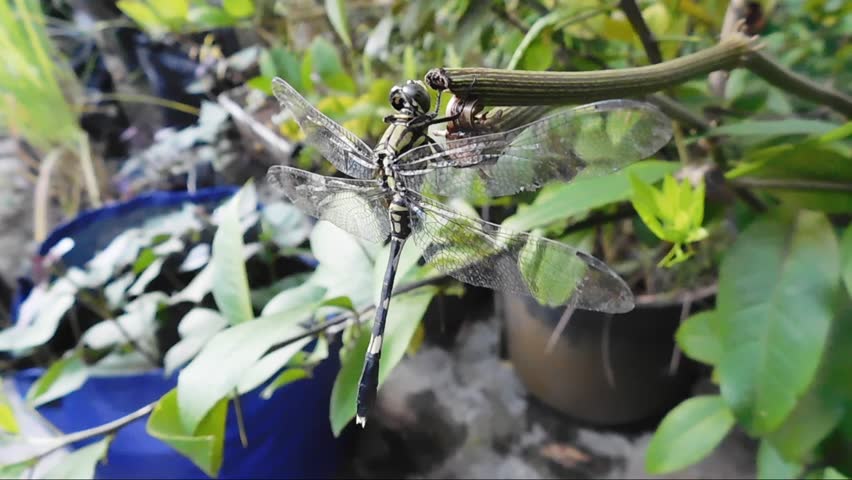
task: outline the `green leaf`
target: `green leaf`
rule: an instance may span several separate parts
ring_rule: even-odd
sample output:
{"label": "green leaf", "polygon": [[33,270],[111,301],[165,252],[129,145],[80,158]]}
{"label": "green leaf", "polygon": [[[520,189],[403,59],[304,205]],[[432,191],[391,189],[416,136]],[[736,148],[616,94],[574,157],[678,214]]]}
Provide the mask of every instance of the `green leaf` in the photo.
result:
{"label": "green leaf", "polygon": [[658,218],[659,214],[657,194],[653,187],[649,184],[644,182],[635,175],[630,175],[630,180],[633,191],[633,195],[631,201],[633,206],[646,226],[659,238],[664,239],[666,234],[660,221]]}
{"label": "green leaf", "polygon": [[227,321],[216,311],[211,309],[196,307],[188,312],[181,320],[177,329],[182,339],[167,351],[164,357],[164,373],[168,377],[178,368],[192,359],[201,349],[208,340],[218,332],[227,326]]}
{"label": "green leaf", "polygon": [[197,4],[192,7],[189,12],[187,18],[195,26],[211,29],[214,28],[223,28],[231,26],[234,22],[234,18],[229,15],[224,9],[216,7],[212,5],[207,5]]}
{"label": "green leaf", "polygon": [[644,160],[631,165],[613,174],[585,178],[581,175],[573,182],[556,184],[549,188],[546,196],[541,194],[531,205],[520,207],[517,213],[502,222],[503,227],[518,231],[527,231],[537,227],[542,227],[557,221],[570,218],[592,209],[629,199],[632,192],[629,176],[633,173],[645,183],[653,183],[661,179],[667,174],[675,172],[679,167],[678,163],[652,160]]}
{"label": "green leaf", "polygon": [[284,248],[297,246],[307,239],[310,233],[312,226],[307,217],[298,208],[291,204],[282,202],[273,202],[264,206],[261,217],[261,224],[264,232],[270,233],[273,241],[277,246]]}
{"label": "green leaf", "polygon": [[[437,290],[434,286],[424,288],[392,298],[388,309],[387,324],[380,363],[379,382],[380,386],[403,356],[426,310]],[[330,416],[333,432],[337,437],[355,415],[358,385],[370,336],[369,325],[365,324],[360,330],[357,342],[345,351],[341,359],[341,368],[335,381],[331,395],[331,405]]]}
{"label": "green leaf", "polygon": [[26,397],[27,403],[33,407],[37,407],[64,396],[80,388],[86,381],[88,377],[87,368],[80,356],[73,353],[53,363],[48,369],[28,390]]}
{"label": "green leaf", "polygon": [[0,465],[0,478],[7,479],[11,479],[32,478],[32,475],[23,476],[26,471],[32,468],[37,462],[38,458],[32,458],[20,462],[9,464],[4,464]]}
{"label": "green leaf", "polygon": [[299,304],[290,309],[276,314],[262,316],[250,321],[239,324],[220,332],[210,340],[193,360],[178,374],[177,397],[180,410],[180,419],[186,431],[193,431],[205,415],[218,401],[232,393],[244,378],[245,372],[273,346],[304,331],[300,324],[312,314],[317,304]]}
{"label": "green leaf", "polygon": [[389,54],[389,46],[390,38],[394,25],[394,21],[392,16],[389,15],[382,18],[379,22],[373,29],[368,37],[364,47],[364,55],[371,58],[386,60]]}
{"label": "green leaf", "polygon": [[[732,179],[746,176],[758,178],[825,181],[842,185],[847,184],[852,185],[852,164],[848,160],[852,154],[852,150],[846,144],[821,142],[818,138],[811,138],[795,145],[784,143],[749,151],[745,154],[745,161],[725,174],[726,178]],[[832,213],[846,213],[852,211],[852,196],[842,191],[776,189],[766,188],[764,190],[784,202],[799,208],[816,209]]]}
{"label": "green leaf", "polygon": [[337,33],[341,38],[346,46],[350,48],[352,47],[351,39],[349,35],[346,10],[345,1],[341,0],[325,0],[325,8],[330,22]]}
{"label": "green leaf", "polygon": [[841,268],[841,274],[847,290],[850,296],[852,296],[852,224],[845,229],[845,230],[841,238],[841,255],[842,259]]}
{"label": "green leaf", "polygon": [[377,248],[377,245],[368,245],[350,234],[328,222],[318,222],[310,234],[310,241],[311,249],[319,263],[315,272],[315,278],[316,284],[325,287],[327,297],[346,296],[350,298],[355,306],[360,307],[372,304],[376,300],[372,289],[373,271],[374,263],[366,248]]}
{"label": "green leaf", "polygon": [[198,423],[197,428],[190,430],[185,428],[184,420],[180,416],[177,399],[177,390],[173,389],[168,392],[158,401],[147,422],[146,431],[152,436],[166,443],[189,459],[209,476],[216,477],[222,464],[224,439],[227,411],[227,399],[222,399],[216,402],[207,415]]}
{"label": "green leaf", "polygon": [[839,141],[852,136],[852,121],[851,121],[831,131],[824,134],[819,138],[819,142],[824,143],[829,143]]}
{"label": "green leaf", "polygon": [[527,51],[535,43],[536,43],[546,30],[558,21],[564,14],[559,11],[555,11],[539,18],[536,21],[530,28],[523,39],[515,50],[505,69],[512,70],[517,69],[528,55]]}
{"label": "green leaf", "polygon": [[[312,43],[310,49],[310,57],[309,68],[316,72],[322,80],[324,84],[333,89],[345,93],[352,94],[356,94],[356,86],[354,80],[346,73],[338,51],[332,43],[322,37],[316,37]],[[304,71],[305,65],[303,65],[303,85],[311,80],[305,81],[304,77],[305,73]]]}
{"label": "green leaf", "polygon": [[317,285],[313,278],[312,278],[300,285],[280,291],[280,292],[267,302],[262,311],[262,315],[265,316],[287,311],[309,303],[313,304],[321,300],[326,292],[325,288]]}
{"label": "green leaf", "polygon": [[0,391],[0,433],[5,432],[11,434],[15,434],[19,433],[20,429],[12,408],[4,394]]}
{"label": "green leaf", "polygon": [[809,461],[809,457],[820,442],[824,439],[833,431],[840,421],[844,413],[844,407],[843,402],[828,396],[823,396],[819,390],[811,390],[801,399],[791,414],[778,429],[768,434],[765,438],[784,458],[805,463]]}
{"label": "green leaf", "polygon": [[830,467],[826,467],[821,473],[820,478],[824,480],[847,480],[850,478],[834,468]]}
{"label": "green leaf", "polygon": [[833,131],[839,127],[837,124],[823,121],[794,118],[774,121],[748,120],[737,123],[724,125],[713,128],[706,132],[706,136],[719,136],[723,135],[736,136],[760,136],[771,137],[789,135],[823,135]]}
{"label": "green leaf", "polygon": [[549,69],[553,63],[556,48],[553,41],[548,34],[540,36],[533,42],[529,46],[525,52],[518,65],[518,69],[530,71],[543,71]]}
{"label": "green leaf", "polygon": [[647,471],[654,474],[665,474],[684,468],[699,461],[711,452],[724,438],[734,423],[734,417],[722,398],[718,396],[701,395],[689,399],[683,402],[668,413],[654,434],[647,450],[645,462]]}
{"label": "green leaf", "polygon": [[306,337],[267,354],[245,372],[244,375],[237,388],[238,393],[242,394],[253,390],[265,382],[279,371],[298,353],[311,341],[311,337]]}
{"label": "green leaf", "polygon": [[267,400],[272,397],[273,393],[279,389],[289,384],[302,379],[308,378],[310,375],[306,369],[302,368],[288,368],[276,377],[261,393],[261,398]]}
{"label": "green leaf", "polygon": [[251,88],[258,90],[262,92],[268,96],[272,96],[273,94],[271,87],[272,78],[264,75],[260,75],[251,78],[246,81],[246,85]]}
{"label": "green leaf", "polygon": [[682,323],[676,334],[676,339],[679,346],[689,357],[710,365],[717,365],[722,356],[722,342],[718,328],[715,311],[702,311],[691,316]]}
{"label": "green leaf", "polygon": [[49,471],[45,473],[43,478],[64,479],[94,479],[96,464],[106,456],[109,445],[112,440],[112,436],[108,436],[95,443],[88,445],[73,452],[66,456],[55,466]]}
{"label": "green leaf", "polygon": [[116,5],[121,11],[139,25],[145,30],[154,33],[159,33],[166,29],[166,25],[148,5],[145,1],[123,0],[119,0]]}
{"label": "green leaf", "polygon": [[[0,332],[0,351],[19,350],[27,349],[43,344],[52,338],[55,333],[60,321],[75,302],[75,297],[72,293],[57,292],[53,293],[53,289],[46,292],[37,288],[33,290],[25,303],[21,307],[21,317],[16,324]],[[24,313],[25,304],[35,310],[30,317]]]}
{"label": "green leaf", "polygon": [[139,276],[133,284],[128,290],[127,293],[132,296],[137,296],[143,294],[148,284],[160,275],[162,268],[165,263],[165,258],[156,258]]}
{"label": "green leaf", "polygon": [[757,455],[757,479],[796,479],[803,469],[801,464],[786,461],[767,439],[763,439],[760,443]]}
{"label": "green leaf", "polygon": [[250,320],[254,317],[243,253],[243,237],[239,214],[240,208],[240,203],[244,190],[240,190],[237,194],[232,197],[222,211],[223,216],[215,234],[213,242],[211,263],[213,271],[213,281],[212,292],[217,306],[229,323],[235,325]]}
{"label": "green leaf", "polygon": [[271,84],[272,78],[278,76],[283,78],[297,90],[302,90],[302,83],[299,59],[290,51],[283,47],[275,47],[262,51],[259,61],[261,69],[262,75],[268,83],[263,87],[271,92]]}
{"label": "green leaf", "polygon": [[223,0],[223,9],[232,17],[237,18],[241,18],[248,17],[254,14],[255,9],[253,0]]}
{"label": "green leaf", "polygon": [[332,298],[326,300],[321,303],[321,306],[326,306],[339,307],[351,311],[357,311],[353,304],[350,298],[345,296],[339,296]]}
{"label": "green leaf", "polygon": [[746,430],[755,435],[775,430],[790,413],[813,380],[825,347],[833,315],[833,302],[839,278],[839,249],[837,240],[826,217],[819,213],[803,211],[791,218],[771,213],[749,225],[725,256],[720,266],[717,311],[723,344],[723,353],[718,369],[722,394]]}
{"label": "green leaf", "polygon": [[180,28],[186,20],[189,9],[189,0],[148,0],[148,4],[152,6],[159,18],[164,20],[174,29]]}

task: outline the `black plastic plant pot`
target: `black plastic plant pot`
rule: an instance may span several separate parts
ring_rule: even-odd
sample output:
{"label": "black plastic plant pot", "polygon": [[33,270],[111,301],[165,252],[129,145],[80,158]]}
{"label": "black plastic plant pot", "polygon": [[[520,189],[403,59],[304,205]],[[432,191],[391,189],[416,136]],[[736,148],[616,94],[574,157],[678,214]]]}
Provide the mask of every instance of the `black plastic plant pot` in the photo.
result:
{"label": "black plastic plant pot", "polygon": [[531,298],[499,294],[496,300],[504,322],[507,355],[522,382],[534,398],[572,418],[591,425],[616,427],[642,423],[657,418],[688,396],[699,369],[698,365],[681,355],[673,360],[675,333],[680,323],[681,305],[637,305],[632,311],[622,314],[609,314],[576,309],[550,350],[548,343],[566,309],[543,307]]}

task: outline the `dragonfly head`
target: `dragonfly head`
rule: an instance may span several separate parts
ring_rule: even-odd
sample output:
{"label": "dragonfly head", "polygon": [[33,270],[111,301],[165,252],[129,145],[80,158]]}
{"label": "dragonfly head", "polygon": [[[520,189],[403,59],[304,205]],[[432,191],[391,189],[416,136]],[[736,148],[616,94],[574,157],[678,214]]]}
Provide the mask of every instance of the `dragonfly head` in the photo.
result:
{"label": "dragonfly head", "polygon": [[425,86],[422,81],[408,80],[405,84],[394,86],[390,92],[389,99],[392,107],[399,112],[417,116],[429,112],[431,105],[431,99]]}

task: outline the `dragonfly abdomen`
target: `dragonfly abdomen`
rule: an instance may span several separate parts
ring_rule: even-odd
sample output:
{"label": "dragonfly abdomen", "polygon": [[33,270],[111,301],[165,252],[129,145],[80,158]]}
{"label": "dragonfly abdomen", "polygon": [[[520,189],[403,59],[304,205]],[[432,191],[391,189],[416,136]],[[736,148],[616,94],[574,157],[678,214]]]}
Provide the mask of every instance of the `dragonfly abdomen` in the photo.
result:
{"label": "dragonfly abdomen", "polygon": [[392,229],[391,236],[392,238],[405,239],[411,234],[411,228],[409,219],[410,217],[410,210],[399,193],[396,193],[389,207],[389,216]]}

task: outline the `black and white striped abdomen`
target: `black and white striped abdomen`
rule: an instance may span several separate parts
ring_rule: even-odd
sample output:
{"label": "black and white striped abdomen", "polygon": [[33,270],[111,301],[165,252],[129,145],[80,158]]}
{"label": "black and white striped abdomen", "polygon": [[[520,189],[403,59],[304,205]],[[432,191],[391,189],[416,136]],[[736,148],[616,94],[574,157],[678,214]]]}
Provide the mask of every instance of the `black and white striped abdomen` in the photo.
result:
{"label": "black and white striped abdomen", "polygon": [[391,226],[391,236],[402,239],[406,238],[411,234],[410,219],[410,210],[399,193],[396,193],[388,209]]}

